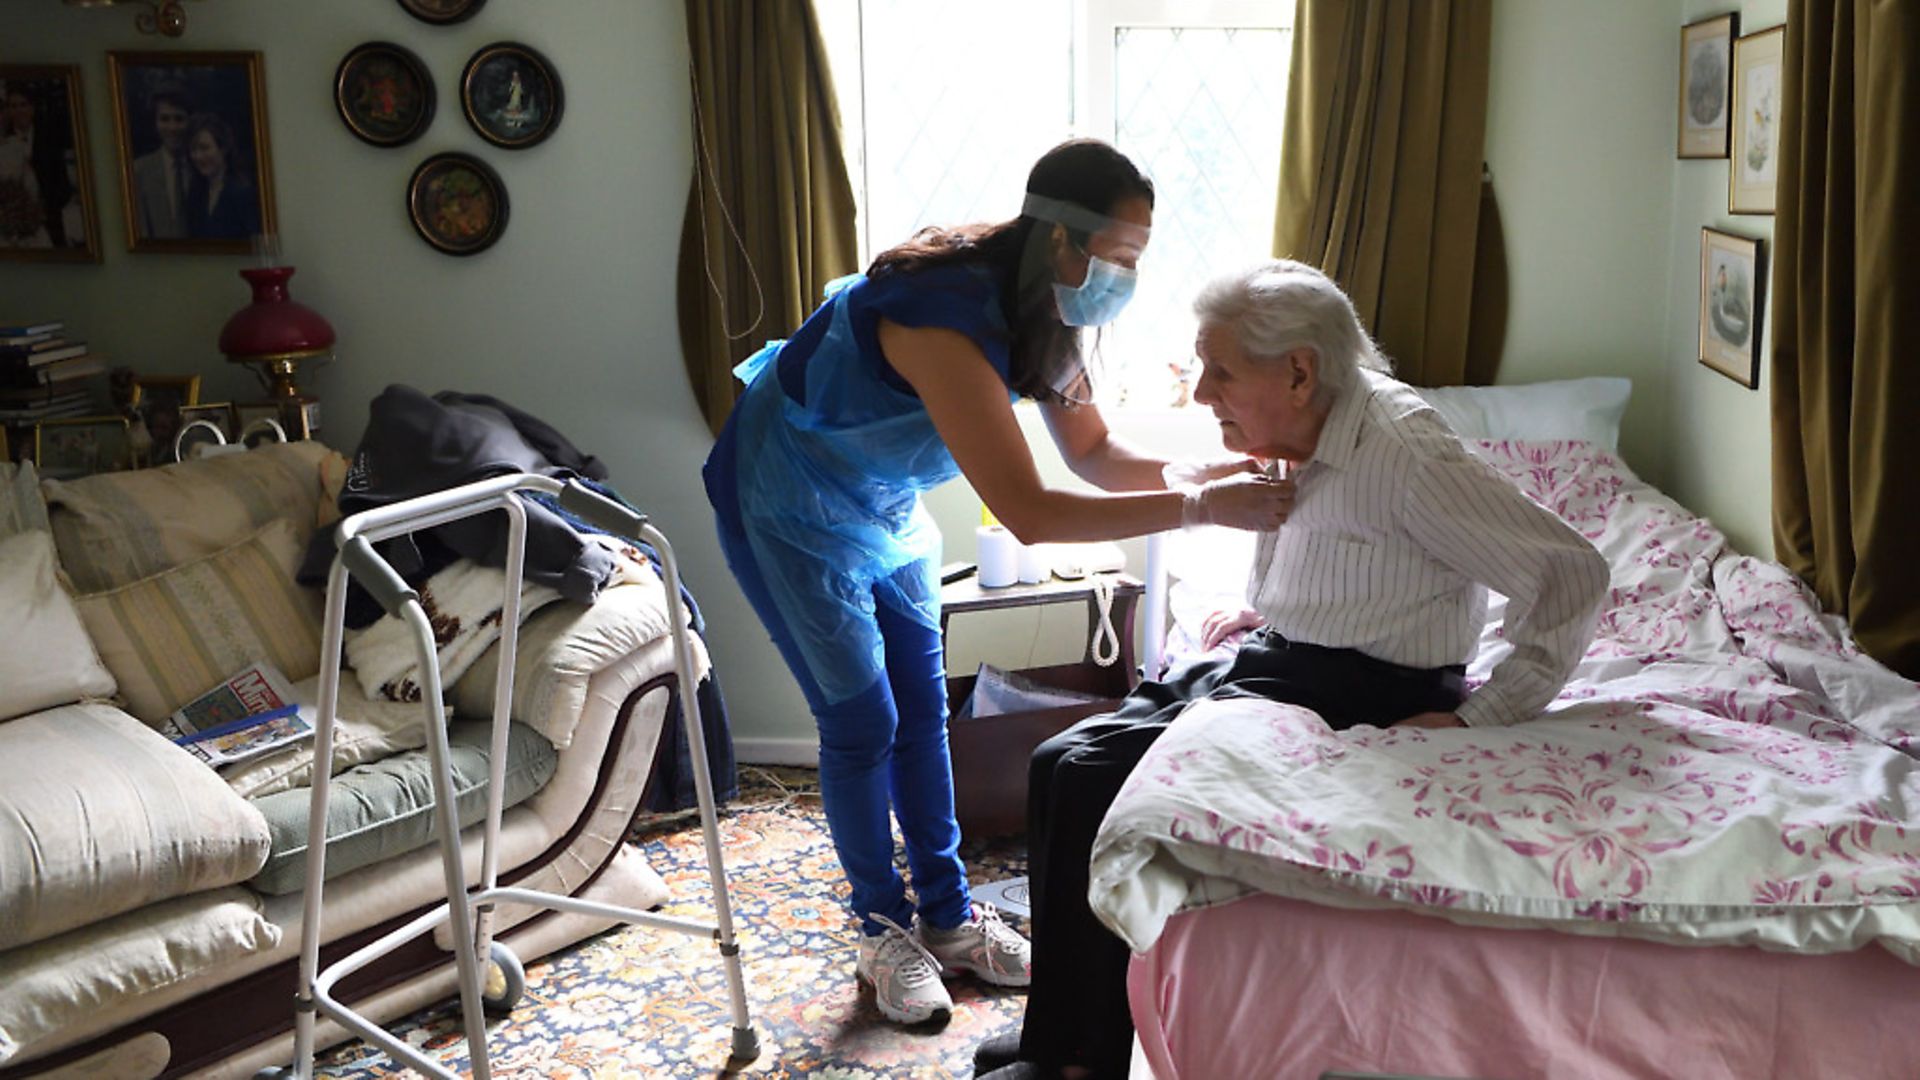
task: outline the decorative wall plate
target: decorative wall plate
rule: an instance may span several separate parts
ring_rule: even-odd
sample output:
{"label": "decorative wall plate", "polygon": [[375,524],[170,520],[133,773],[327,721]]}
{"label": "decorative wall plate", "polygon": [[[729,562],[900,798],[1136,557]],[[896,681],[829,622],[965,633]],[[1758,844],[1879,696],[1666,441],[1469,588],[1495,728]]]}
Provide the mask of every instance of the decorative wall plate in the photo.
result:
{"label": "decorative wall plate", "polygon": [[529,147],[545,139],[559,124],[564,105],[563,87],[555,69],[539,52],[522,44],[498,41],[479,50],[468,62],[461,78],[461,99],[467,119],[481,136],[496,145],[513,149]]}
{"label": "decorative wall plate", "polygon": [[493,245],[505,230],[509,212],[508,194],[499,176],[489,165],[474,156],[456,151],[431,156],[416,169],[410,182],[408,194],[408,213],[417,231],[432,247],[451,255],[472,255]]}
{"label": "decorative wall plate", "polygon": [[375,146],[394,147],[413,141],[431,124],[436,106],[436,92],[426,67],[413,52],[395,43],[368,42],[351,50],[342,60],[335,74],[335,101],[343,121],[354,135]]}
{"label": "decorative wall plate", "polygon": [[402,8],[415,17],[429,23],[440,25],[456,23],[471,17],[485,4],[486,0],[398,0]]}

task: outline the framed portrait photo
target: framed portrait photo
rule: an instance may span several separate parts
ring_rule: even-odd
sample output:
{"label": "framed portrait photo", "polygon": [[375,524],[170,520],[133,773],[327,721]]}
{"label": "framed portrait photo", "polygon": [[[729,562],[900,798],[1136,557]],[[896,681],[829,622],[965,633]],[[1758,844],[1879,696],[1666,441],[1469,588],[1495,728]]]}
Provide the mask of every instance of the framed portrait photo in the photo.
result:
{"label": "framed portrait photo", "polygon": [[12,261],[99,262],[101,251],[81,91],[81,72],[77,65],[0,64],[0,259]]}
{"label": "framed portrait photo", "polygon": [[1731,109],[1732,44],[1737,35],[1738,14],[1727,14],[1683,26],[1681,36],[1678,111],[1678,158],[1727,158]]}
{"label": "framed portrait photo", "polygon": [[1775,209],[1782,109],[1784,27],[1777,27],[1736,39],[1733,52],[1732,136],[1729,175],[1729,212],[1740,214],[1773,214]]}
{"label": "framed portrait photo", "polygon": [[556,70],[540,52],[522,44],[497,41],[473,54],[462,73],[461,88],[462,106],[471,125],[485,140],[509,149],[527,148],[546,139],[558,126],[564,106],[564,90]]}
{"label": "framed portrait photo", "polygon": [[255,52],[109,52],[108,57],[129,249],[136,253],[163,252],[249,254],[256,234],[277,232],[261,53]]}
{"label": "framed portrait photo", "polygon": [[493,245],[505,231],[509,210],[508,194],[498,174],[482,160],[464,153],[450,152],[429,157],[414,173],[408,189],[408,213],[417,231],[433,248],[451,255],[473,255]]}
{"label": "framed portrait photo", "polygon": [[1699,362],[1750,388],[1757,388],[1766,275],[1761,242],[1703,227],[1701,237],[1699,336]]}
{"label": "framed portrait photo", "polygon": [[341,62],[335,76],[335,103],[344,123],[355,136],[375,146],[394,147],[413,141],[431,124],[436,106],[436,92],[429,72],[416,54],[401,46],[386,42],[369,42],[352,49]]}

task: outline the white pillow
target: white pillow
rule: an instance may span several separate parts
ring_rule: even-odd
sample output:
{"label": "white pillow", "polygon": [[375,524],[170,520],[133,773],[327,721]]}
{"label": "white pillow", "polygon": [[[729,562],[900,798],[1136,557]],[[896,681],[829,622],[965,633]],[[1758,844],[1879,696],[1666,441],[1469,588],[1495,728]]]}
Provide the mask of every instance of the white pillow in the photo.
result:
{"label": "white pillow", "polygon": [[0,540],[0,612],[5,612],[9,623],[7,647],[0,649],[0,721],[93,697],[113,695],[117,683],[102,663],[73,602],[56,580],[54,548],[50,532],[31,529]]}
{"label": "white pillow", "polygon": [[1592,377],[1509,386],[1415,388],[1462,439],[1574,440],[1592,442],[1613,453],[1618,447],[1619,425],[1631,392],[1631,380],[1619,377]]}

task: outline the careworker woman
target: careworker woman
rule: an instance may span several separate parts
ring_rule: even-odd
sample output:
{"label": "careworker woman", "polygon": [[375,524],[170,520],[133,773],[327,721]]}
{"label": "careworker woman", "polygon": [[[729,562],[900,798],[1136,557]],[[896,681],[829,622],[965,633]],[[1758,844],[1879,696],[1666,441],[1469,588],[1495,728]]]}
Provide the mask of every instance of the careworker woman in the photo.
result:
{"label": "careworker woman", "polygon": [[[1027,985],[1030,945],[987,905],[971,903],[961,862],[946,732],[945,666],[939,629],[940,537],[918,494],[962,473],[999,520],[1025,543],[1114,539],[1208,521],[1250,529],[1277,528],[1291,503],[1291,485],[1254,474],[1249,460],[1178,466],[1136,451],[1112,435],[1088,395],[1079,328],[1108,323],[1127,302],[1150,232],[1154,187],[1126,157],[1103,142],[1081,139],[1050,150],[1030,171],[1022,213],[1008,222],[926,230],[878,256],[866,273],[829,285],[829,297],[788,341],[771,343],[735,370],[746,386],[703,470],[728,564],[799,683],[818,725],[822,800],[862,933],[855,970],[886,1017],[907,1024],[950,1015],[952,1003],[940,977],[965,972],[999,985]],[[1103,493],[1063,491],[1043,484],[1010,405],[1017,396],[1035,399],[1068,466]],[[900,824],[918,905],[895,868],[889,810]],[[1169,491],[1169,475],[1195,481]]]}

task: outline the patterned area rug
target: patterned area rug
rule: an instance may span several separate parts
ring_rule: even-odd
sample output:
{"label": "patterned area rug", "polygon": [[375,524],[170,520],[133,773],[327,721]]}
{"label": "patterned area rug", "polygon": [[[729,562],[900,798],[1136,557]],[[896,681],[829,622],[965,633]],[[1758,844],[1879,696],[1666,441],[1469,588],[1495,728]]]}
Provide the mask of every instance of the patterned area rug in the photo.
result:
{"label": "patterned area rug", "polygon": [[[737,1075],[822,1080],[940,1080],[971,1076],[971,1052],[982,1039],[1018,1029],[1025,994],[966,979],[948,982],[957,1008],[946,1026],[905,1028],[884,1020],[854,976],[855,929],[846,908],[848,890],[831,846],[812,770],[744,768],[741,797],[721,812],[721,831],[751,1008],[762,1054]],[[714,944],[681,935],[624,927],[528,965],[526,995],[509,1018],[489,1024],[490,1061],[496,1078],[684,1078],[725,1076],[731,1035],[725,976]],[[663,913],[710,918],[711,896],[697,816],[684,814],[644,821],[631,836],[677,897]],[[391,1027],[395,1034],[458,1071],[468,1070],[457,1005],[423,1011]],[[411,1075],[376,1048],[354,1041],[319,1056],[316,1075],[344,1080]],[[969,841],[961,851],[974,884],[1025,874],[1024,847],[1014,841]],[[1024,922],[1009,915],[1007,920],[1025,933]]]}

